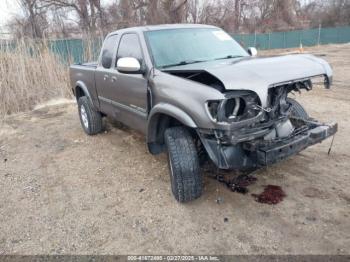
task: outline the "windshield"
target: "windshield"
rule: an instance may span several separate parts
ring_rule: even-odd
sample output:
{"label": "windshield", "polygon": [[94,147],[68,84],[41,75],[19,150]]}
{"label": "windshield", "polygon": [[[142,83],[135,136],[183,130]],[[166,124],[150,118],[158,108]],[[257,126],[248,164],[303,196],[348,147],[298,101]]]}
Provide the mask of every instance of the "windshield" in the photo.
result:
{"label": "windshield", "polygon": [[183,65],[205,61],[209,61],[221,59],[225,59],[248,56],[247,52],[229,35],[222,30],[215,28],[195,28],[183,29],[169,29],[145,32],[145,34],[149,44],[155,65],[158,68],[164,68],[179,65]]}

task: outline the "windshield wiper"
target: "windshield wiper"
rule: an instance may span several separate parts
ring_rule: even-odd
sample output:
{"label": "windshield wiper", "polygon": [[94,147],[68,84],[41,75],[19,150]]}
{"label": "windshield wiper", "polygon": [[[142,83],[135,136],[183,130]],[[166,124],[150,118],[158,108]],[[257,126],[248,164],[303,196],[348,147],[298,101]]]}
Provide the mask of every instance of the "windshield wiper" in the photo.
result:
{"label": "windshield wiper", "polygon": [[175,66],[179,66],[193,64],[197,63],[206,62],[206,60],[184,60],[186,61],[182,61],[177,63],[161,66],[162,69],[167,68]]}
{"label": "windshield wiper", "polygon": [[227,55],[227,56],[219,58],[213,59],[216,60],[221,60],[235,58],[245,57],[241,55]]}

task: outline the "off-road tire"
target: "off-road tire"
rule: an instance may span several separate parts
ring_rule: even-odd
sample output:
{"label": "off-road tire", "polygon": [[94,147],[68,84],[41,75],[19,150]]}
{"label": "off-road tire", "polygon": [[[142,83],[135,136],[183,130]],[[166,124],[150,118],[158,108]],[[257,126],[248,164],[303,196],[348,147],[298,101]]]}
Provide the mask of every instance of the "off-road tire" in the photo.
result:
{"label": "off-road tire", "polygon": [[202,193],[202,176],[200,170],[198,155],[194,140],[189,131],[184,127],[174,127],[166,129],[164,136],[166,147],[167,145],[169,170],[170,175],[172,192],[177,201],[183,203],[191,201],[200,197]]}
{"label": "off-road tire", "polygon": [[[86,134],[91,135],[95,135],[99,133],[103,130],[102,120],[102,116],[100,112],[96,111],[90,101],[86,96],[85,96],[78,98],[78,112],[82,127]],[[82,113],[82,107],[84,107],[86,113],[87,125],[87,127],[84,123]]]}
{"label": "off-road tire", "polygon": [[310,118],[308,114],[302,105],[294,99],[290,98],[287,98],[287,102],[291,104],[292,105],[292,109],[291,114],[293,117],[300,118],[306,120],[308,120]]}

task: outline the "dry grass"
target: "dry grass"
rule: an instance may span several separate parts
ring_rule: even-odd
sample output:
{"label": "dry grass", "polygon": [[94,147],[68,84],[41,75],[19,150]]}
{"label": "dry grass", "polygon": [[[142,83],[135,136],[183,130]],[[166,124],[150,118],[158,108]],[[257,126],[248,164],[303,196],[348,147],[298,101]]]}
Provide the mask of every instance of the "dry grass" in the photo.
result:
{"label": "dry grass", "polygon": [[15,41],[15,44],[11,43],[1,43],[0,54],[0,119],[5,115],[15,113],[32,109],[35,105],[54,98],[65,97],[71,97],[69,86],[69,75],[68,66],[61,63],[58,57],[51,52],[46,41],[35,41],[31,39],[23,39]]}

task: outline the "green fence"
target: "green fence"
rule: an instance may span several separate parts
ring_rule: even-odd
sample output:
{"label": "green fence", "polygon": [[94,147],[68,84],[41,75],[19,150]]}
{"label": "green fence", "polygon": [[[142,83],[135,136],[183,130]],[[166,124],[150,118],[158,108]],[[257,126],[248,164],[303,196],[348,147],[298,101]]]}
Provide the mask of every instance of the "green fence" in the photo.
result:
{"label": "green fence", "polygon": [[304,30],[299,30],[284,32],[276,32],[261,34],[233,34],[233,36],[242,46],[247,47],[256,47],[259,49],[265,49],[290,48],[299,47],[301,43],[304,46],[311,46],[327,44],[344,43],[350,42],[350,26],[343,26],[345,27],[325,28],[310,29]]}
{"label": "green fence", "polygon": [[97,60],[102,44],[102,40],[98,39],[91,41],[84,41],[81,39],[63,39],[61,40],[50,40],[49,45],[50,49],[56,54],[60,56],[64,62],[80,63],[85,62],[88,60]]}
{"label": "green fence", "polygon": [[[290,48],[299,47],[301,43],[304,46],[311,46],[327,44],[344,43],[350,42],[350,26],[347,27],[321,28],[283,32],[277,32],[262,34],[234,34],[233,36],[242,46],[247,47],[254,46],[260,49],[267,49]],[[88,45],[80,39],[68,39],[66,40],[55,40],[51,41],[51,46],[53,51],[58,54],[66,61],[68,57],[72,58],[74,63],[80,63],[85,61],[89,58],[97,59],[102,42],[101,40],[96,40],[91,46],[91,41]],[[87,49],[90,54],[87,56]]]}
{"label": "green fence", "polygon": [[[29,39],[27,43],[26,40],[21,41],[19,45],[23,48],[23,42],[30,55],[34,56],[42,51],[43,44],[48,47],[51,51],[59,57],[62,62],[66,64],[75,63],[80,63],[88,61],[93,61],[98,59],[103,40],[99,39],[92,40],[72,39],[67,39],[49,40],[46,42]],[[11,52],[17,52],[18,43],[16,40],[0,40],[0,51]]]}
{"label": "green fence", "polygon": [[[342,43],[346,43],[350,42],[350,26],[346,27],[322,28],[283,32],[277,32],[262,34],[233,34],[233,36],[244,48],[254,46],[260,49],[292,48],[299,47],[301,43],[304,46],[311,46],[327,44]],[[51,40],[48,42],[50,49],[60,57],[64,63],[81,63],[90,60],[96,60],[98,56],[103,41],[100,39],[92,41],[85,41],[81,39],[63,39],[61,40]],[[0,50],[2,49],[1,42],[0,44]],[[12,42],[10,45],[16,46]]]}

